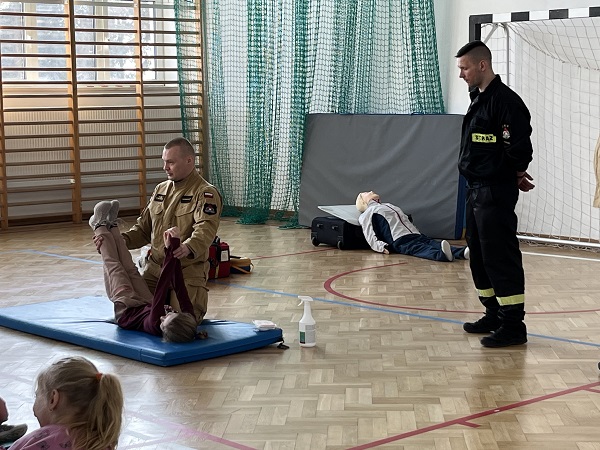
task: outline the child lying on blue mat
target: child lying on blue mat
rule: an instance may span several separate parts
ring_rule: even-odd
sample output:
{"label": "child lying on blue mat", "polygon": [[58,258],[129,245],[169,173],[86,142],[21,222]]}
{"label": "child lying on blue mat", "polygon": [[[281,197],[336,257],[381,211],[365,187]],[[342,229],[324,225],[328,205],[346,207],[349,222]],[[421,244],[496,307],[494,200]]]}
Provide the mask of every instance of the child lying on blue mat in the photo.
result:
{"label": "child lying on blue mat", "polygon": [[[192,303],[189,298],[184,282],[180,261],[172,253],[180,244],[180,235],[177,226],[164,231],[165,258],[154,295],[150,291],[146,283],[139,273],[117,225],[117,217],[120,203],[116,200],[98,202],[89,223],[94,231],[94,242],[103,259],[105,287],[109,299],[113,302],[116,322],[121,328],[141,331],[161,337],[168,342],[191,342],[197,337],[196,330],[197,324]],[[166,302],[170,289],[175,290],[181,308],[180,312],[174,311]]]}

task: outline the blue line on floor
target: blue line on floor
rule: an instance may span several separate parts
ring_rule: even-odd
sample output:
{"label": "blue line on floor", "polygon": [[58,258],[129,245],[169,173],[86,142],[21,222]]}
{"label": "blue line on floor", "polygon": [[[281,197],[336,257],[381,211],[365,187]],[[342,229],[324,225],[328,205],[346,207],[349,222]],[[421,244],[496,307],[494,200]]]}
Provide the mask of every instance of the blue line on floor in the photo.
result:
{"label": "blue line on floor", "polygon": [[93,264],[97,264],[101,265],[104,264],[100,261],[95,261],[82,258],[73,257],[62,255],[45,252],[33,250],[19,250],[13,252],[18,253],[24,253],[37,254],[47,256],[55,257],[55,258],[71,260],[84,262]]}
{"label": "blue line on floor", "polygon": [[[402,311],[395,309],[390,309],[362,304],[358,305],[337,300],[333,300],[315,297],[313,299],[320,302],[365,309],[392,313],[405,316],[456,324],[462,325],[463,322],[456,320]],[[213,283],[248,290],[297,298],[299,294],[294,294],[259,288],[255,288],[247,286],[213,280],[209,280]],[[568,343],[577,344],[600,348],[600,344],[581,341],[571,339],[538,334],[528,333],[528,336]],[[67,256],[32,250],[20,250],[15,253],[31,253],[54,257],[62,259],[72,260],[101,265],[103,262]],[[0,252],[1,253],[9,253],[7,252]]]}
{"label": "blue line on floor", "polygon": [[[450,323],[462,325],[462,321],[421,314],[402,311],[395,309],[390,309],[362,304],[358,305],[337,300],[333,300],[316,297],[312,297],[316,301],[339,305],[392,313],[405,316]],[[290,297],[296,297],[303,294],[294,294],[276,291],[260,288],[255,288],[247,286],[211,280],[214,283],[248,290]],[[558,337],[531,333],[528,333],[528,337],[534,337],[575,344],[579,344],[593,347],[600,348],[600,343],[594,343]]]}

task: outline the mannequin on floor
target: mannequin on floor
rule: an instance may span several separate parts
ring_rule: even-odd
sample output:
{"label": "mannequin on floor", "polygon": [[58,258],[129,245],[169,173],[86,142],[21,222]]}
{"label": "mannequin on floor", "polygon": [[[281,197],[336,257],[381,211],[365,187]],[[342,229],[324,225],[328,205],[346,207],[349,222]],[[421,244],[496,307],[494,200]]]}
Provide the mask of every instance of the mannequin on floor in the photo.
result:
{"label": "mannequin on floor", "polygon": [[355,205],[360,213],[359,221],[366,239],[372,249],[377,252],[387,254],[396,253],[414,256],[435,261],[449,262],[459,259],[469,259],[469,247],[452,246],[445,240],[438,241],[422,234],[400,207],[389,203],[381,203],[379,195],[373,191],[358,193]]}

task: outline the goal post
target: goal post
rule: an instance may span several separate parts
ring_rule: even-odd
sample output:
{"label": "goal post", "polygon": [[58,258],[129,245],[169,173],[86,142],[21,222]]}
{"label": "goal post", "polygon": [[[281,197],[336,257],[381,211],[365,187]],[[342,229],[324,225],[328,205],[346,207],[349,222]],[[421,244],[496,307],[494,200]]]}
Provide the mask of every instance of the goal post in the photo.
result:
{"label": "goal post", "polygon": [[600,190],[600,172],[598,150],[600,135],[600,7],[583,8],[470,16],[470,38],[485,41],[492,52],[492,66],[505,82],[523,98],[532,116],[534,159],[528,171],[534,178],[535,190],[521,194],[516,210],[519,220],[519,234],[522,239],[558,244],[580,245],[600,249],[600,215],[599,202],[595,198]]}

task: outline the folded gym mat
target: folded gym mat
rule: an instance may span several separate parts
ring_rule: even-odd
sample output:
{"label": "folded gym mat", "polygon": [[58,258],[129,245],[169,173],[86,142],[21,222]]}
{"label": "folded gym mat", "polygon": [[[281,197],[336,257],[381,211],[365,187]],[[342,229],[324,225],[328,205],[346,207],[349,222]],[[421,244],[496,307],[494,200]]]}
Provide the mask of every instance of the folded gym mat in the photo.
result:
{"label": "folded gym mat", "polygon": [[260,331],[253,324],[223,320],[204,320],[198,329],[207,332],[209,338],[188,343],[165,343],[158,337],[143,332],[120,329],[113,321],[112,303],[105,297],[83,297],[3,308],[0,308],[0,326],[82,346],[131,359],[165,367],[227,355],[263,347],[274,343],[283,342],[282,330],[278,328]]}
{"label": "folded gym mat", "polygon": [[361,226],[358,219],[361,213],[357,210],[356,205],[326,205],[324,206],[318,206],[319,209],[329,214],[344,220],[354,225]]}

